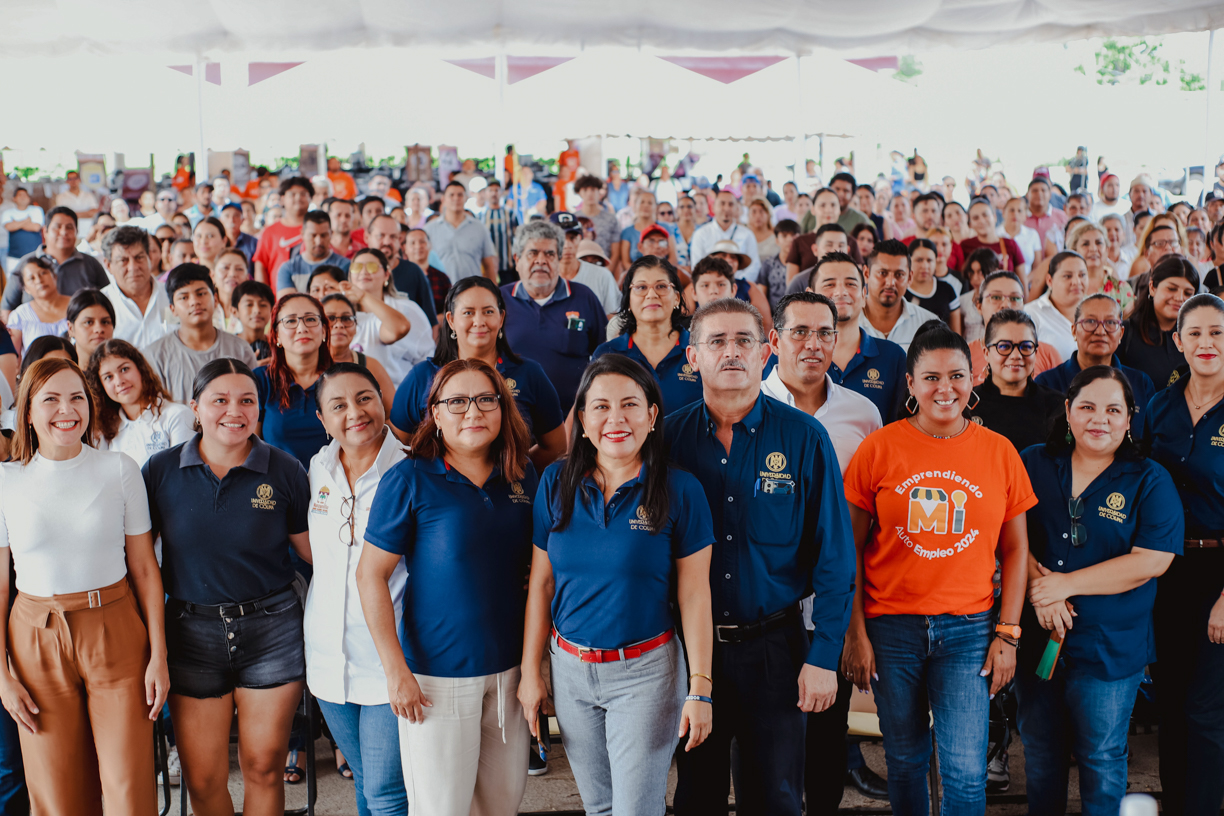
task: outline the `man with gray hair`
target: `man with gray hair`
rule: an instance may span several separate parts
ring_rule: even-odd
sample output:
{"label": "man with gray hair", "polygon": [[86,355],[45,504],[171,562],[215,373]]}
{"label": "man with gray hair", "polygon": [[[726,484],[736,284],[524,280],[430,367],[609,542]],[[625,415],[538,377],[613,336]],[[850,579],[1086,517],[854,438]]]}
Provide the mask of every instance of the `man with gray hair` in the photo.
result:
{"label": "man with gray hair", "polygon": [[141,349],[160,339],[172,330],[173,322],[170,316],[170,302],[163,285],[154,278],[149,253],[149,236],[141,228],[123,225],[108,232],[101,241],[101,257],[107,271],[114,280],[100,291],[112,302],[115,312],[114,338],[124,340]]}
{"label": "man with gray hair", "polygon": [[[674,461],[699,478],[714,516],[715,540],[711,569],[714,634],[712,685],[716,692],[719,725],[703,745],[677,756],[679,778],[673,806],[678,816],[702,816],[727,810],[733,739],[738,743],[737,804],[740,812],[792,816],[802,813],[806,713],[828,710],[838,694],[837,671],[855,585],[855,547],[835,449],[824,427],[810,415],[762,394],[762,370],[770,354],[760,313],[749,304],[730,298],[707,303],[693,317],[687,357],[692,368],[701,374],[703,399],[667,415],[664,431]],[[805,630],[800,601],[814,593],[810,633]]]}
{"label": "man with gray hair", "polygon": [[563,412],[568,412],[574,400],[580,379],[593,351],[604,340],[608,318],[597,295],[584,285],[560,277],[560,259],[564,238],[562,231],[556,225],[546,221],[532,221],[519,228],[514,236],[513,255],[520,281],[500,287],[506,301],[505,331],[507,339],[516,352],[537,362],[542,366],[558,394]]}

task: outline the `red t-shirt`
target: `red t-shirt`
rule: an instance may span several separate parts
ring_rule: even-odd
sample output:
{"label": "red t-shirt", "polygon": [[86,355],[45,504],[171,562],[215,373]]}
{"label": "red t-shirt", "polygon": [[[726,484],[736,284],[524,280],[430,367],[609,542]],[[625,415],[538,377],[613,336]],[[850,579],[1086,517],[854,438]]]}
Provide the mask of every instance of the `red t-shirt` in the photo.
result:
{"label": "red t-shirt", "polygon": [[843,476],[847,501],[873,515],[877,521],[863,551],[864,610],[867,617],[889,614],[934,615],[969,615],[992,608],[996,550],[1003,524],[1038,504],[1026,470],[1013,446],[1004,436],[972,423],[956,438],[937,440],[917,430],[908,420],[896,421],[871,434],[861,443]]}
{"label": "red t-shirt", "polygon": [[[949,269],[953,271],[959,272],[963,265],[964,257],[966,253],[963,253],[960,244],[953,242],[947,264]],[[901,239],[901,242],[908,247],[917,236],[911,235]]]}
{"label": "red t-shirt", "polygon": [[965,257],[982,248],[991,249],[999,260],[1000,270],[1016,272],[1023,268],[1025,261],[1022,251],[1013,239],[1004,237],[1000,238],[997,243],[985,244],[976,235],[962,241],[959,245]]}
{"label": "red t-shirt", "polygon": [[350,244],[347,252],[341,253],[333,246],[333,250],[336,251],[344,257],[351,260],[356,252],[367,247],[364,237],[364,230],[354,230],[350,235]]}
{"label": "red t-shirt", "polygon": [[265,228],[262,233],[252,260],[263,265],[270,280],[274,280],[278,267],[289,259],[292,248],[301,244],[302,226],[290,227],[279,222]]}

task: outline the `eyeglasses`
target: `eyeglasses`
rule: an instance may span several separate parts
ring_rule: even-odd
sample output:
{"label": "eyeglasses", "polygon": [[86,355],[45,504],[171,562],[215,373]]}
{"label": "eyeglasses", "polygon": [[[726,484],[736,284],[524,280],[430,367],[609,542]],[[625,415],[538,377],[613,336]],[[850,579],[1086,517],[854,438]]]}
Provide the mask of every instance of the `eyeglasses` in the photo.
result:
{"label": "eyeglasses", "polygon": [[674,215],[674,211],[670,210],[660,210],[657,215],[664,216],[670,216]]}
{"label": "eyeglasses", "polygon": [[700,343],[699,345],[704,345],[714,352],[722,352],[727,346],[729,342],[734,343],[739,350],[746,352],[751,351],[761,341],[757,338],[740,336],[729,340],[726,338],[717,338]]}
{"label": "eyeglasses", "polygon": [[439,400],[436,404],[444,404],[451,414],[466,414],[473,401],[481,412],[490,412],[499,408],[500,396],[496,394],[482,394],[475,397],[462,396]]}
{"label": "eyeglasses", "polygon": [[1006,296],[999,294],[992,294],[984,296],[984,300],[986,300],[997,306],[1005,302],[1012,304],[1023,304],[1023,296]]}
{"label": "eyeglasses", "polygon": [[[341,510],[345,520],[339,529],[339,539],[349,547],[355,546],[356,542],[354,518],[355,512],[355,496],[343,497]],[[347,538],[345,531],[347,527]]]}
{"label": "eyeglasses", "polygon": [[298,326],[299,322],[307,328],[313,328],[319,326],[321,322],[321,318],[315,314],[308,314],[300,316],[293,315],[282,318],[278,321],[278,325],[291,329],[295,329]]}
{"label": "eyeglasses", "polygon": [[630,291],[635,295],[644,296],[652,291],[661,297],[670,291],[674,291],[673,286],[669,283],[657,283],[652,286],[645,284],[636,284],[630,287]]}
{"label": "eyeglasses", "polygon": [[1168,250],[1174,249],[1179,247],[1179,242],[1173,238],[1168,240],[1151,241],[1149,244],[1149,248]]}
{"label": "eyeglasses", "polygon": [[1095,333],[1098,328],[1103,328],[1107,334],[1113,334],[1119,331],[1122,325],[1121,321],[1113,319],[1100,320],[1089,318],[1079,320],[1076,324],[1089,334]]}
{"label": "eyeglasses", "polygon": [[1078,548],[1083,546],[1086,541],[1087,535],[1087,530],[1085,525],[1079,523],[1079,519],[1083,516],[1083,501],[1082,497],[1071,497],[1068,502],[1068,509],[1072,524],[1071,535],[1072,546]]}
{"label": "eyeglasses", "polygon": [[838,334],[837,330],[831,329],[826,329],[814,330],[803,327],[797,327],[783,330],[788,332],[793,340],[800,342],[806,341],[809,336],[815,335],[818,340],[823,344],[828,344],[834,342]]}
{"label": "eyeglasses", "polygon": [[357,321],[353,315],[333,315],[328,317],[329,324],[334,325],[338,324],[347,327],[354,325]]}
{"label": "eyeglasses", "polygon": [[1036,342],[1027,340],[1018,342],[1000,340],[993,344],[986,346],[986,348],[994,348],[1000,356],[1006,357],[1010,355],[1013,350],[1018,350],[1023,357],[1028,357],[1034,354],[1038,346]]}

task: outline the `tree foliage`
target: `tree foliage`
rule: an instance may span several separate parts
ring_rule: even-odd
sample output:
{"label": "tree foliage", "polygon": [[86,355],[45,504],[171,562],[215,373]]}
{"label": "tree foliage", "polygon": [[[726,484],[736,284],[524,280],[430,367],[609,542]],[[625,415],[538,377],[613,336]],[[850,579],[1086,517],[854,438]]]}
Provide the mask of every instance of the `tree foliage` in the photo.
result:
{"label": "tree foliage", "polygon": [[[1150,42],[1144,38],[1106,38],[1095,53],[1093,73],[1099,85],[1139,84],[1166,85],[1176,78],[1182,91],[1205,90],[1205,82],[1200,74],[1187,72],[1184,60],[1178,60],[1175,67],[1161,52],[1163,45],[1160,41]],[[1087,75],[1089,70],[1082,64],[1074,68],[1077,72]]]}

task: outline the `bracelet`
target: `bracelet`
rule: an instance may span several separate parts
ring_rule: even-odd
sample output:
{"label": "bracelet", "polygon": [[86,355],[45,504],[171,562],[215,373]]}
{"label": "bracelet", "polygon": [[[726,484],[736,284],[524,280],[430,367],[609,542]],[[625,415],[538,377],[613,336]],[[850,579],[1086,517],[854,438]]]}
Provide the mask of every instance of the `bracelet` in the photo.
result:
{"label": "bracelet", "polygon": [[709,681],[712,686],[713,682],[713,678],[709,674],[699,673],[693,673],[689,677],[690,681],[695,677],[700,677],[705,679]]}
{"label": "bracelet", "polygon": [[713,701],[710,697],[706,696],[689,694],[685,698],[686,701],[697,701],[706,703],[712,705]]}
{"label": "bracelet", "polygon": [[1000,633],[996,633],[994,638],[1001,640],[1015,648],[1019,649],[1019,641],[1013,637]]}

